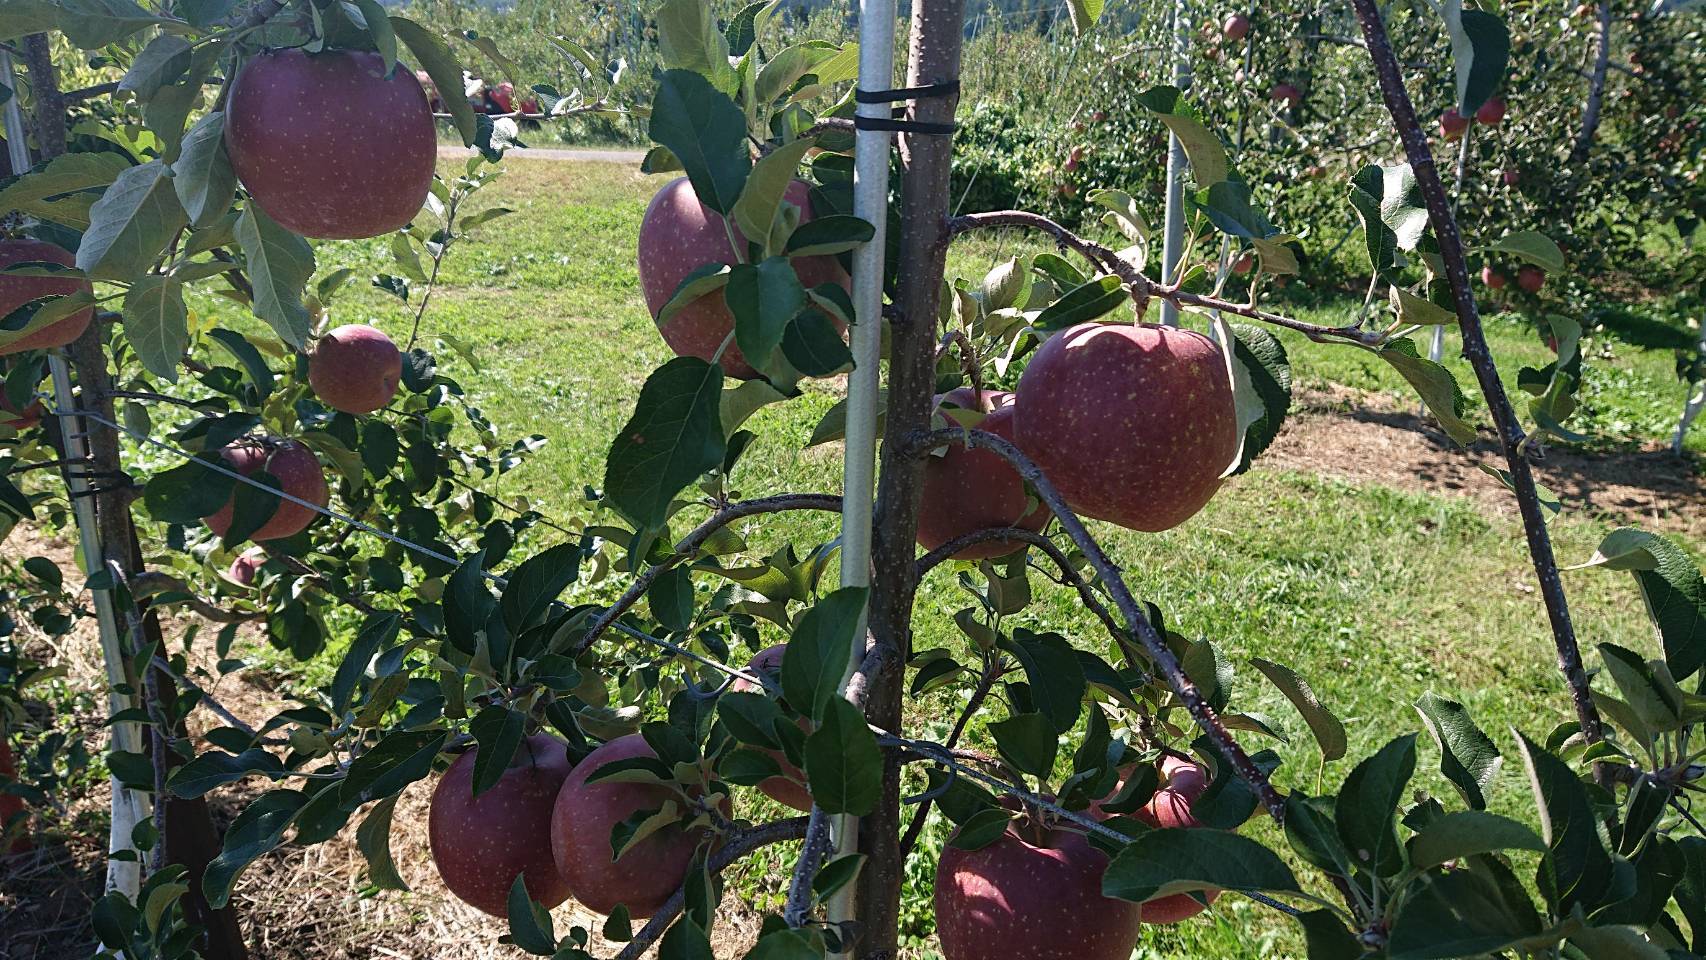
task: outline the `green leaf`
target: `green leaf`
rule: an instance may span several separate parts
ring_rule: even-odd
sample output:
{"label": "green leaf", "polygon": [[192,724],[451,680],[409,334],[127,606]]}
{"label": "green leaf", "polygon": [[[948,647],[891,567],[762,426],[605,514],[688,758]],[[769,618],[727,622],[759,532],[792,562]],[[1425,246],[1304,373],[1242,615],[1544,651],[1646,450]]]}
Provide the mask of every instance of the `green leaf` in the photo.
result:
{"label": "green leaf", "polygon": [[1304,929],[1308,960],[1358,960],[1366,955],[1362,945],[1333,910],[1324,908],[1300,913],[1295,918]]}
{"label": "green leaf", "polygon": [[338,666],[330,688],[331,710],[340,717],[349,706],[357,686],[368,670],[369,665],[380,650],[388,647],[397,637],[401,622],[400,614],[388,611],[379,611],[367,616]]}
{"label": "green leaf", "polygon": [[480,635],[484,633],[496,604],[485,584],[483,573],[486,552],[481,550],[463,559],[450,576],[446,584],[443,599],[445,628],[451,642],[464,652],[473,653],[478,648]]}
{"label": "green leaf", "polygon": [[1471,810],[1451,813],[1428,824],[1412,841],[1410,852],[1413,865],[1420,869],[1443,865],[1455,860],[1479,854],[1510,850],[1525,850],[1544,852],[1547,848],[1545,842],[1528,827],[1520,822],[1483,811]]}
{"label": "green leaf", "polygon": [[127,338],[145,369],[169,382],[178,382],[177,367],[189,345],[187,314],[180,283],[158,274],[148,274],[136,281],[127,292],[123,304],[124,327]]}
{"label": "green leaf", "polygon": [[90,210],[90,224],[77,251],[76,265],[91,278],[129,281],[141,276],[151,268],[174,234],[188,222],[180,205],[164,164],[159,160],[127,169],[118,175]]}
{"label": "green leaf", "polygon": [[481,35],[474,30],[463,31],[463,38],[489,59],[501,70],[510,81],[517,82],[522,74],[521,68],[512,60],[504,55],[491,37]]}
{"label": "green leaf", "polygon": [[1524,230],[1509,233],[1485,249],[1490,251],[1510,254],[1535,265],[1549,272],[1562,272],[1566,266],[1564,255],[1558,244],[1542,233]]}
{"label": "green leaf", "polygon": [[257,774],[274,779],[284,774],[284,767],[281,761],[264,749],[256,747],[234,755],[216,750],[206,751],[173,770],[167,781],[167,788],[173,796],[186,799],[194,799],[221,785],[238,781]]}
{"label": "green leaf", "polygon": [[[770,240],[786,190],[794,180],[806,151],[816,143],[814,138],[803,137],[777,148],[761,158],[753,165],[741,193],[732,210],[732,218],[743,234],[750,240],[765,245],[767,252],[774,252]],[[698,6],[705,6],[692,0]]]}
{"label": "green leaf", "polygon": [[743,57],[755,42],[763,20],[767,20],[781,0],[756,0],[743,7],[729,21],[723,32],[729,55],[736,57]]}
{"label": "green leaf", "polygon": [[1399,322],[1406,325],[1434,325],[1455,327],[1459,320],[1454,312],[1424,297],[1411,293],[1401,285],[1392,284],[1389,289],[1390,303]]}
{"label": "green leaf", "polygon": [[1347,750],[1347,737],[1342,722],[1328,709],[1321,704],[1310,685],[1289,667],[1266,659],[1255,658],[1252,663],[1292,703],[1309,727],[1322,752],[1324,762],[1329,762],[1342,758]]}
{"label": "green leaf", "polygon": [[1037,709],[1052,725],[1055,731],[1063,734],[1072,729],[1080,714],[1087,684],[1076,651],[1064,637],[1054,633],[1036,634],[1026,631],[1015,631],[1013,639],[1002,642],[1002,648],[1013,654],[1023,666],[1029,683],[1032,702]]}
{"label": "green leaf", "polygon": [[618,509],[641,528],[654,529],[664,525],[673,496],[705,472],[720,465],[726,448],[720,418],[721,368],[694,357],[678,357],[655,369],[642,389],[633,416],[614,441],[608,458],[604,484],[606,495]]}
{"label": "green leaf", "polygon": [[1041,713],[1018,713],[989,725],[989,730],[1002,757],[1020,771],[1039,778],[1047,778],[1052,771],[1059,743],[1058,736],[1052,723]]}
{"label": "green leaf", "polygon": [[1441,772],[1455,786],[1466,803],[1475,810],[1484,809],[1487,804],[1485,793],[1503,761],[1495,743],[1473,722],[1462,704],[1438,696],[1430,691],[1417,700],[1415,707],[1428,731],[1441,751]]}
{"label": "green leaf", "polygon": [[[697,73],[677,69],[664,72],[653,100],[649,129],[650,138],[669,149],[681,163],[701,203],[718,213],[728,214],[739,199],[751,166],[745,135],[745,115],[732,100]],[[676,0],[696,4],[698,0]]]}
{"label": "green leaf", "polygon": [[473,146],[478,132],[478,124],[472,108],[465,97],[455,95],[463,89],[462,66],[442,37],[413,21],[399,16],[391,16],[390,21],[393,32],[409,49],[423,70],[427,72],[437,89],[446,95],[441,98],[463,140],[464,146]]}
{"label": "green leaf", "polygon": [[53,159],[40,169],[26,173],[0,190],[0,209],[10,210],[84,230],[90,226],[89,214],[91,205],[105,188],[132,166],[122,154],[108,152],[64,154]]}
{"label": "green leaf", "polygon": [[654,618],[670,631],[683,631],[692,623],[693,609],[693,590],[690,572],[684,567],[678,566],[665,571],[656,578],[646,592],[648,606]]}
{"label": "green leaf", "polygon": [[1633,572],[1649,615],[1661,637],[1666,663],[1674,680],[1685,680],[1706,664],[1706,582],[1688,554],[1663,537],[1633,528],[1620,528],[1605,536],[1592,558],[1574,569],[1596,566]]}
{"label": "green leaf", "polygon": [[881,752],[861,710],[843,698],[834,697],[823,712],[818,728],[807,737],[805,747],[805,772],[814,802],[827,813],[864,816],[874,809],[881,793]]}
{"label": "green leaf", "polygon": [[1469,404],[1451,372],[1443,366],[1420,356],[1413,341],[1407,338],[1400,338],[1390,342],[1376,353],[1392,365],[1411,385],[1451,439],[1461,446],[1469,446],[1476,437],[1475,426],[1464,418],[1469,413]]}
{"label": "green leaf", "polygon": [[851,215],[835,214],[819,217],[800,224],[787,239],[784,252],[790,257],[830,255],[849,252],[874,238],[874,227],[867,221]]}
{"label": "green leaf", "polygon": [[390,848],[390,834],[394,809],[400,794],[383,799],[374,805],[357,830],[357,845],[367,864],[370,882],[379,889],[405,891],[410,889],[397,870]]}
{"label": "green leaf", "polygon": [[376,0],[352,0],[365,23],[375,49],[381,56],[386,76],[390,76],[398,65],[399,53],[398,40],[389,16],[382,5]]}
{"label": "green leaf", "polygon": [[864,854],[850,853],[830,860],[821,867],[812,880],[813,893],[821,900],[825,900],[854,881],[859,874],[867,858]]}
{"label": "green leaf", "polygon": [[236,480],[209,469],[203,463],[224,464],[218,452],[199,453],[195,460],[153,475],[144,486],[143,503],[151,518],[159,522],[185,524],[195,523],[216,512],[231,499]]}
{"label": "green leaf", "polygon": [[1354,876],[1350,855],[1340,838],[1337,827],[1327,810],[1330,798],[1311,799],[1299,791],[1292,791],[1286,798],[1284,830],[1288,843],[1305,861],[1331,874],[1347,877]]}
{"label": "green leaf", "polygon": [[857,69],[857,44],[839,46],[823,41],[808,41],[784,48],[766,62],[754,82],[754,91],[751,98],[754,105],[769,105],[787,94],[809,75],[817,77],[818,87],[852,78]]}
{"label": "green leaf", "polygon": [[1013,819],[1012,813],[1002,807],[986,807],[966,818],[949,837],[948,846],[965,850],[978,850],[993,844],[1006,834]]}
{"label": "green leaf", "polygon": [[498,705],[483,708],[469,724],[469,731],[478,744],[472,780],[473,795],[477,797],[498,783],[514,758],[525,734],[526,717],[518,711]]}
{"label": "green leaf", "polygon": [[1383,877],[1393,876],[1404,868],[1403,850],[1394,827],[1397,812],[1415,768],[1416,756],[1416,735],[1410,734],[1393,740],[1375,754],[1360,762],[1345,780],[1335,804],[1335,819],[1340,835],[1357,866]]}
{"label": "green leaf", "polygon": [[1466,117],[1471,116],[1500,86],[1504,80],[1511,47],[1511,36],[1502,19],[1491,13],[1478,10],[1465,10],[1457,3],[1442,6],[1451,40],[1456,76],[1456,88],[1459,113]]}
{"label": "green leaf", "polygon": [[1666,951],[1633,927],[1601,925],[1579,929],[1569,935],[1568,942],[1590,960],[1665,960],[1676,955]]}
{"label": "green leaf", "polygon": [[1219,138],[1205,126],[1181,90],[1171,86],[1158,86],[1139,94],[1136,99],[1139,104],[1157,117],[1182,144],[1199,187],[1206,188],[1225,180],[1228,174],[1228,164],[1225,149]]}
{"label": "green leaf", "polygon": [[826,955],[822,934],[809,928],[797,929],[780,926],[763,934],[755,946],[745,956],[744,960],[822,960]]}
{"label": "green leaf", "polygon": [[1290,892],[1299,891],[1294,873],[1277,855],[1254,840],[1230,832],[1197,828],[1189,829],[1156,829],[1138,835],[1113,858],[1104,875],[1102,889],[1104,896],[1138,903],[1175,894],[1214,890]]}
{"label": "green leaf", "polygon": [[293,790],[274,790],[251,802],[235,819],[225,833],[221,853],[208,864],[202,879],[203,894],[214,909],[222,909],[228,903],[233,886],[243,871],[258,858],[275,848],[307,800],[306,794]]}
{"label": "green leaf", "polygon": [[1644,727],[1652,733],[1665,733],[1680,729],[1683,725],[1684,707],[1682,693],[1661,661],[1648,662],[1635,652],[1611,643],[1601,643],[1598,648],[1606,668],[1625,700],[1640,719]]}
{"label": "green leaf", "polygon": [[530,954],[541,956],[551,956],[556,953],[557,945],[553,922],[548,912],[540,905],[531,899],[526,888],[526,877],[519,873],[511,885],[506,902],[510,941],[517,947]]}
{"label": "green leaf", "polygon": [[1094,320],[1118,308],[1123,303],[1130,301],[1118,277],[1109,275],[1092,279],[1074,288],[1042,310],[1032,323],[1037,330],[1057,331]]}
{"label": "green leaf", "polygon": [[1105,0],[1068,0],[1068,6],[1075,32],[1080,35],[1089,31],[1096,23],[1102,14],[1105,7]]}
{"label": "green leaf", "polygon": [[505,625],[513,635],[519,635],[522,631],[538,622],[553,601],[578,578],[580,558],[579,543],[569,542],[551,547],[531,557],[510,571],[501,597],[500,608]]}
{"label": "green leaf", "polygon": [[657,960],[715,960],[708,937],[704,929],[690,917],[683,916],[665,934],[659,946]]}
{"label": "green leaf", "polygon": [[1583,785],[1569,766],[1519,734],[1518,741],[1549,851],[1537,879],[1540,890],[1557,914],[1566,914],[1578,906],[1589,911],[1600,905],[1601,899],[1613,883],[1613,861],[1599,832],[1598,816]]}
{"label": "green leaf", "polygon": [[814,308],[801,311],[785,329],[781,345],[784,358],[803,375],[810,377],[823,377],[853,369],[854,359],[842,335],[830,318]]}
{"label": "green leaf", "polygon": [[668,300],[660,309],[654,319],[656,324],[661,328],[678,312],[701,297],[709,295],[726,287],[734,269],[731,265],[719,263],[706,263],[697,267],[684,278]]}
{"label": "green leaf", "polygon": [[724,298],[734,318],[735,341],[748,363],[760,370],[768,368],[770,358],[782,341],[787,325],[806,304],[806,294],[790,262],[783,257],[771,257],[754,264],[734,265],[724,292]]}
{"label": "green leaf", "polygon": [[156,16],[131,0],[9,0],[0,10],[0,39],[18,38],[27,34],[60,30],[73,45],[85,50],[93,50],[121,40],[152,25],[170,23],[168,19]]}
{"label": "green leaf", "polygon": [[1540,938],[1543,932],[1530,904],[1512,901],[1511,893],[1478,871],[1462,870],[1430,876],[1420,889],[1406,898],[1393,924],[1387,953],[1391,960],[1442,960],[1489,955]]}
{"label": "green leaf", "polygon": [[246,257],[250,281],[254,289],[253,310],[256,316],[267,322],[286,343],[299,349],[305,345],[311,329],[311,319],[302,298],[308,280],[315,268],[314,252],[308,241],[277,224],[257,204],[249,202],[236,224],[236,238]]}
{"label": "green leaf", "polygon": [[225,115],[223,111],[208,112],[185,134],[178,157],[172,166],[172,184],[180,204],[192,225],[199,228],[209,226],[229,210],[235,195],[237,180],[224,145]]}
{"label": "green leaf", "polygon": [[838,691],[852,661],[854,641],[862,621],[868,590],[860,586],[840,589],[822,598],[798,620],[783,656],[781,678],[783,692],[792,707],[816,721],[823,719],[828,704],[840,700]]}
{"label": "green leaf", "polygon": [[1406,162],[1390,166],[1368,165],[1361,168],[1353,178],[1348,198],[1363,224],[1368,255],[1373,269],[1383,273],[1394,265],[1397,250],[1415,250],[1429,223],[1427,210],[1422,203],[1413,171]]}
{"label": "green leaf", "polygon": [[667,0],[656,9],[658,59],[666,71],[689,71],[706,79],[712,86],[726,94],[733,95],[737,85],[734,71],[729,62],[729,45],[723,34],[716,29],[714,11],[710,5],[699,0]]}
{"label": "green leaf", "polygon": [[232,519],[221,540],[229,548],[247,540],[268,523],[277,511],[282,502],[278,494],[282,489],[282,484],[276,476],[263,469],[247,475],[250,482],[237,482],[232,497]]}
{"label": "green leaf", "polygon": [[1245,472],[1257,457],[1265,451],[1277,437],[1289,412],[1292,398],[1292,376],[1287,353],[1278,338],[1265,329],[1245,324],[1229,324],[1233,339],[1233,356],[1244,376],[1236,381],[1240,392],[1252,394],[1262,413],[1260,417],[1249,422],[1245,429],[1240,460],[1233,474]]}

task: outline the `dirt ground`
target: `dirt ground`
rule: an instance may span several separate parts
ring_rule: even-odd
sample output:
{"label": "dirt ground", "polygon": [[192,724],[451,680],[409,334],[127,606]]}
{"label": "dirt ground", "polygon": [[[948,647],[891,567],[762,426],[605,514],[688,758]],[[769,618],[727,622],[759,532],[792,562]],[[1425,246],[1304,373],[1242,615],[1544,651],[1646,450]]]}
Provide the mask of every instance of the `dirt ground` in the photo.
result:
{"label": "dirt ground", "polygon": [[[386,893],[366,889],[365,865],[355,843],[355,820],[336,840],[307,849],[287,845],[259,862],[243,876],[235,897],[254,956],[266,960],[373,960],[377,958],[467,960],[517,956],[513,949],[496,943],[508,926],[449,897],[431,867],[425,827],[430,781],[408,789],[395,812],[392,848],[409,893]],[[1512,514],[1516,505],[1499,480],[1478,467],[1501,459],[1490,435],[1467,454],[1452,447],[1432,422],[1390,400],[1343,391],[1307,393],[1258,469],[1298,471],[1473,498],[1491,513]],[[27,853],[0,860],[0,960],[53,960],[88,956],[88,908],[100,891],[107,792],[103,783],[76,800],[61,821],[73,828]],[[1542,482],[1577,508],[1695,539],[1706,536],[1706,482],[1691,463],[1655,449],[1606,455],[1550,450],[1536,469]],[[258,725],[287,703],[258,683],[232,675],[209,684],[211,694],[246,721]],[[35,650],[65,665],[75,686],[99,690],[98,644],[92,634],[78,634]],[[726,897],[717,955],[740,956],[756,934],[756,913],[732,896]],[[43,552],[68,562],[70,547],[19,529],[6,543],[7,553],[21,557]],[[94,752],[104,750],[101,717],[93,711],[73,719]],[[559,934],[576,923],[597,931],[601,920],[570,905],[555,913]],[[216,792],[216,817],[227,823],[249,797],[230,789]],[[594,953],[611,956],[616,947],[595,941]]]}

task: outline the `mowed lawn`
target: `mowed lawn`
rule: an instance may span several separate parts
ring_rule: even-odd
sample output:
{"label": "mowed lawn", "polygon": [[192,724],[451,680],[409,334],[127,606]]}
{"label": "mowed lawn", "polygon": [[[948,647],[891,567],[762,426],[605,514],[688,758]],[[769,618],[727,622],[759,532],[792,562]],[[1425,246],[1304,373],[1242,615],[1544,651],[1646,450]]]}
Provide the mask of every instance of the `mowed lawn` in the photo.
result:
{"label": "mowed lawn", "polygon": [[[1538,739],[1569,714],[1528,558],[1516,524],[1469,498],[1425,492],[1421,483],[1356,486],[1305,470],[1272,470],[1259,465],[1230,483],[1202,514],[1173,532],[1141,536],[1098,526],[1138,595],[1161,606],[1174,630],[1221,644],[1238,668],[1233,702],[1242,709],[1266,715],[1291,741],[1273,745],[1287,761],[1277,778],[1286,786],[1335,788],[1351,761],[1321,767],[1306,726],[1248,662],[1260,656],[1292,665],[1347,723],[1353,758],[1419,726],[1411,704],[1424,690],[1463,700],[1493,737],[1508,748],[1514,727]],[[540,433],[550,441],[530,462],[501,479],[495,492],[559,520],[587,516],[583,488],[602,484],[602,459],[651,368],[669,356],[641,300],[633,259],[639,218],[650,195],[666,181],[614,164],[513,160],[479,202],[515,208],[453,251],[423,327],[423,342],[452,338],[471,348],[478,365],[441,346],[440,368],[460,381],[506,437]],[[760,438],[735,472],[740,496],[840,489],[839,446],[801,448],[840,387],[820,383],[801,397],[765,410],[750,425]],[[1228,896],[1205,919],[1145,933],[1143,957],[1243,957],[1299,955],[1301,938],[1262,907]],[[1620,351],[1606,361],[1599,415],[1629,436],[1656,435],[1679,392],[1668,372],[1670,359]],[[1565,574],[1580,631],[1589,644],[1608,640],[1652,651],[1652,634],[1627,575],[1585,571]],[[1347,347],[1321,347],[1287,336],[1300,385],[1397,392],[1404,385],[1380,361]],[[917,647],[963,647],[951,614],[971,602],[944,566],[922,590],[915,623]],[[1087,648],[1103,649],[1107,641],[1073,595],[1032,576],[1040,600],[1011,624],[1058,630]],[[372,322],[403,340],[412,314],[387,294],[356,283],[334,305],[335,322]],[[794,515],[744,528],[759,555],[793,541],[802,553],[835,536],[834,518]],[[391,269],[382,243],[338,242],[319,246],[320,269],[349,266],[362,278]],[[1611,523],[1567,513],[1552,524],[1560,555],[1567,563],[1586,559]],[[1520,363],[1543,364],[1548,355],[1531,330],[1494,322],[1495,349],[1513,385]],[[914,863],[908,933],[926,957],[932,850]],[[955,252],[952,267],[974,276],[1019,248],[1022,237],[990,237]],[[915,705],[912,733],[941,733],[964,695],[949,690]],[[1497,808],[1533,820],[1519,764],[1510,760],[1495,791]],[[1432,746],[1425,743],[1417,786],[1449,798]],[[1468,392],[1477,397],[1465,366],[1453,362]],[[554,534],[542,529],[529,546],[544,546]],[[1343,320],[1343,309],[1309,314]]]}

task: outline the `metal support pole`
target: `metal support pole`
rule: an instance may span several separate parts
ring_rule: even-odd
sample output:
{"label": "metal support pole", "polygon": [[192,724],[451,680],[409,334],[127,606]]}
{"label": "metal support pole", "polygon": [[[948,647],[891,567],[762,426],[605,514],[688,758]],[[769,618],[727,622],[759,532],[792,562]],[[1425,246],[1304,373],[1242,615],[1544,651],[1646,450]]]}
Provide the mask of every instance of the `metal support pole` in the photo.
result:
{"label": "metal support pole", "polygon": [[[111,593],[107,590],[91,590],[109,685],[109,710],[112,715],[135,706],[133,697],[120,693],[120,689],[138,689],[129,675]],[[81,563],[86,576],[103,570],[103,554],[93,497],[87,495],[89,484],[73,466],[65,471],[81,547]],[[145,794],[125,788],[116,777],[111,780],[112,808],[109,837],[109,854],[127,851],[136,854],[132,840],[135,826],[151,817],[151,802]],[[14,66],[10,54],[0,50],[0,81],[12,92],[4,107],[4,125],[12,170],[20,174],[31,169],[27,133],[19,103]],[[106,889],[134,898],[141,887],[141,857],[137,855],[108,861]],[[48,360],[57,411],[77,410],[69,366],[62,350],[51,351]],[[61,412],[59,422],[65,457],[74,463],[88,460],[90,450],[77,417]],[[141,752],[143,739],[139,725],[131,721],[113,725],[111,742],[115,750]]]}
{"label": "metal support pole", "polygon": [[[881,325],[892,136],[888,131],[859,130],[855,142],[854,214],[874,225],[874,237],[855,251],[852,259],[854,320],[850,338],[856,366],[849,379],[847,423],[845,437],[840,585],[844,587],[869,587],[877,436],[877,400],[880,384]],[[896,0],[861,0],[858,88],[879,91],[893,87]],[[858,851],[858,818],[842,814],[834,819],[835,851],[838,856]],[[841,923],[854,918],[854,884],[849,884],[829,903],[830,922]],[[854,637],[847,680],[864,655],[866,644],[866,615],[862,612]],[[890,114],[889,103],[858,104],[858,116],[886,119]]]}
{"label": "metal support pole", "polygon": [[[1162,260],[1162,276],[1164,283],[1178,282],[1184,251],[1184,197],[1183,184],[1187,161],[1182,143],[1176,134],[1169,133],[1169,145],[1166,172],[1167,182]],[[1187,0],[1176,0],[1173,10],[1174,42],[1173,85],[1182,91],[1188,91],[1192,78],[1189,56],[1191,26]],[[1179,322],[1178,306],[1163,299],[1161,306],[1161,323],[1176,327]]]}

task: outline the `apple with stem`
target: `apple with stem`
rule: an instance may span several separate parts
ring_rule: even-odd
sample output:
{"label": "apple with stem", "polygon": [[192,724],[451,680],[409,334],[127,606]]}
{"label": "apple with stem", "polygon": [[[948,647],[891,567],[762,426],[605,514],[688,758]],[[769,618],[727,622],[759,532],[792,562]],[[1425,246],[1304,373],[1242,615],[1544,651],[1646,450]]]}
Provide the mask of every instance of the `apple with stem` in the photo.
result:
{"label": "apple with stem", "polygon": [[[245,438],[227,445],[219,452],[230,468],[247,477],[263,470],[278,480],[278,491],[323,507],[329,502],[329,492],[323,469],[312,451],[298,441]],[[291,537],[307,528],[318,513],[301,504],[275,497],[276,508],[269,519],[248,537],[257,542]],[[237,491],[233,490],[232,497],[217,511],[203,519],[217,536],[224,537],[233,521]]]}
{"label": "apple with stem", "polygon": [[1290,83],[1278,83],[1271,87],[1268,94],[1269,99],[1276,101],[1284,101],[1290,106],[1294,108],[1300,104],[1302,99],[1302,93],[1296,86]]}
{"label": "apple with stem", "polygon": [[1197,513],[1217,491],[1238,450],[1240,439],[1225,358],[1211,339],[1193,331],[1166,326],[1089,323],[1054,333],[1032,357],[1016,388],[1016,441],[1038,464],[1066,501],[1079,513],[1136,530],[1154,532],[1173,528]]}
{"label": "apple with stem", "polygon": [[266,552],[261,547],[251,547],[233,559],[226,572],[226,578],[239,586],[248,587],[253,585],[259,577],[261,569],[268,559]]}
{"label": "apple with stem", "polygon": [[[1049,511],[1028,492],[1023,480],[999,454],[950,442],[944,454],[926,459],[916,534],[917,543],[926,550],[933,550],[960,536],[984,529],[1012,526],[1039,532],[1051,517]],[[960,387],[941,396],[937,402],[984,415],[972,426],[1016,443],[1014,395],[1008,392],[984,390],[980,397],[972,387]],[[959,560],[979,560],[1009,555],[1024,545],[1021,541],[994,540],[968,547],[953,555]]]}
{"label": "apple with stem", "polygon": [[[706,263],[736,264],[745,260],[749,241],[736,224],[701,203],[688,178],[678,178],[659,190],[647,207],[639,229],[638,270],[644,297],[654,319],[675,294],[683,279]],[[735,321],[720,291],[713,291],[685,305],[659,327],[661,335],[677,356],[693,356],[710,361],[722,347],[720,365],[729,376],[749,380],[759,375],[732,341],[727,342]],[[795,257],[791,260],[800,283],[807,289],[830,282],[850,291],[850,278],[833,255]],[[813,218],[807,182],[795,180],[784,191],[783,200],[799,209],[802,224]]]}
{"label": "apple with stem", "polygon": [[451,894],[494,917],[507,917],[507,898],[517,876],[523,877],[528,896],[549,909],[567,900],[570,888],[558,870],[550,845],[541,841],[549,835],[555,800],[573,768],[564,742],[545,734],[536,734],[523,740],[511,761],[494,784],[476,796],[473,789],[478,746],[460,755],[443,774],[433,793],[428,816],[429,844],[436,869]]}
{"label": "apple with stem", "polygon": [[[90,282],[75,276],[57,277],[15,275],[0,272],[0,321],[26,304],[41,298],[91,292]],[[63,346],[70,343],[84,332],[93,316],[93,307],[89,307],[53,322],[27,335],[0,346],[0,355],[18,354],[25,351]],[[75,259],[71,253],[53,244],[31,239],[0,240],[0,271],[18,264],[48,263],[74,269]]]}
{"label": "apple with stem", "polygon": [[318,53],[288,48],[266,50],[248,59],[234,79],[226,109],[225,142],[232,166],[253,202],[279,224],[306,237],[322,239],[368,238],[398,230],[411,222],[425,203],[433,178],[437,154],[436,128],[426,94],[411,70],[395,68],[387,72],[384,58],[371,51],[329,50]]}
{"label": "apple with stem", "polygon": [[1480,276],[1484,285],[1493,290],[1502,290],[1506,285],[1506,279],[1504,275],[1496,270],[1490,265],[1485,265]]}
{"label": "apple with stem", "polygon": [[369,414],[386,406],[395,395],[400,381],[402,360],[401,352],[389,337],[374,327],[363,324],[349,324],[332,329],[315,341],[309,354],[308,377],[310,386],[318,399],[332,409],[358,416]]}
{"label": "apple with stem", "polygon": [[1235,41],[1242,40],[1248,35],[1251,25],[1250,19],[1245,14],[1239,13],[1227,17],[1223,23],[1222,32],[1227,39]]}
{"label": "apple with stem", "polygon": [[1442,113],[1439,123],[1441,134],[1447,140],[1456,140],[1463,136],[1469,125],[1469,119],[1463,116],[1454,108],[1450,108]]}
{"label": "apple with stem", "polygon": [[[1206,768],[1187,757],[1174,753],[1164,753],[1159,764],[1161,783],[1147,803],[1134,814],[1136,818],[1152,827],[1163,829],[1192,828],[1202,826],[1192,810],[1211,783]],[[1142,904],[1142,918],[1145,923],[1166,924],[1178,923],[1195,916],[1205,910],[1205,905],[1190,894],[1180,893],[1147,901]],[[1204,898],[1211,904],[1218,898],[1220,891],[1203,891]]]}

